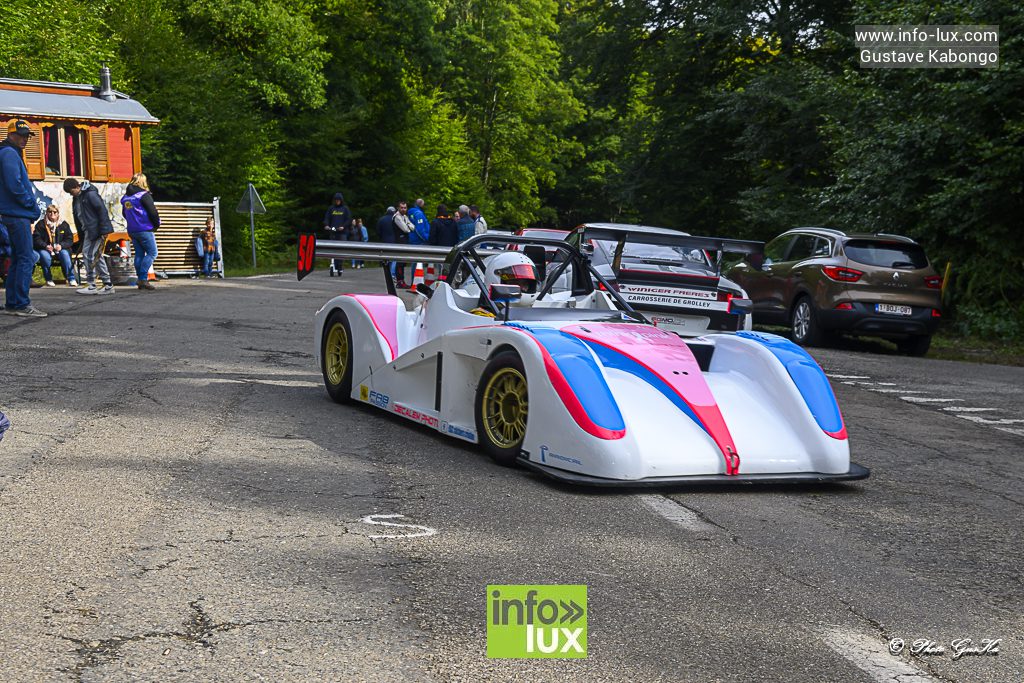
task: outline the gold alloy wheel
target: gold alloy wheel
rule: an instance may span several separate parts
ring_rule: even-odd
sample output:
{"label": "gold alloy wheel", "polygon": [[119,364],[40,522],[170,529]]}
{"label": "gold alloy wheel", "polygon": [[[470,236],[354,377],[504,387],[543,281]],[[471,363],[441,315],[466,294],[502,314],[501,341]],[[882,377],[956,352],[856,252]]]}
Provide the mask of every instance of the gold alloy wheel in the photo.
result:
{"label": "gold alloy wheel", "polygon": [[324,353],[325,368],[328,380],[334,386],[340,385],[344,378],[348,359],[349,347],[348,335],[343,323],[339,321],[334,323],[329,332],[325,346]]}
{"label": "gold alloy wheel", "polygon": [[518,369],[511,367],[504,367],[495,372],[491,377],[485,387],[482,398],[482,410],[483,426],[490,441],[496,446],[503,449],[513,448],[521,443],[525,435],[528,412],[527,381],[525,377]]}

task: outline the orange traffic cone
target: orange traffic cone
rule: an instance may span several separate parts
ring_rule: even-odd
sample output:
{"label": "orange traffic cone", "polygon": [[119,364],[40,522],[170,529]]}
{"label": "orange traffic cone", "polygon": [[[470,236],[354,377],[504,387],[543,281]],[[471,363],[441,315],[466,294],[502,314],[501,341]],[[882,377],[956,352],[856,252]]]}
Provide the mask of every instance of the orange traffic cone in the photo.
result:
{"label": "orange traffic cone", "polygon": [[415,266],[413,278],[411,284],[411,288],[415,288],[417,284],[424,282],[424,270],[422,262],[417,262]]}
{"label": "orange traffic cone", "polygon": [[425,282],[428,286],[433,285],[437,278],[436,275],[435,264],[430,262],[427,266],[425,277]]}

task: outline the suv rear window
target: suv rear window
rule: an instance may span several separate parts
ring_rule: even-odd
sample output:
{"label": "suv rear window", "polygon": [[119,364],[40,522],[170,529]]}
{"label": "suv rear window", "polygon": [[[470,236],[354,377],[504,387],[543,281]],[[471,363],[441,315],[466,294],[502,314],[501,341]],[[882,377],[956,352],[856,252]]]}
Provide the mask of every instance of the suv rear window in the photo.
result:
{"label": "suv rear window", "polygon": [[888,268],[922,269],[929,265],[923,249],[919,245],[897,242],[858,239],[847,241],[844,246],[846,256],[851,260],[862,264]]}

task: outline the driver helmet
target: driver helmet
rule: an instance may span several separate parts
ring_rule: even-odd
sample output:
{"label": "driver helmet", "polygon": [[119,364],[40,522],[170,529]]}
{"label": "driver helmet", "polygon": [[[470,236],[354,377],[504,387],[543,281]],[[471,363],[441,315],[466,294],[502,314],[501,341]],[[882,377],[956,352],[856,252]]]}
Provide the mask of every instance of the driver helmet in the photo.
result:
{"label": "driver helmet", "polygon": [[508,251],[492,257],[488,260],[485,273],[485,285],[489,288],[494,284],[511,285],[518,285],[521,290],[521,298],[512,304],[516,306],[532,306],[537,297],[539,286],[536,268],[532,260],[520,252]]}

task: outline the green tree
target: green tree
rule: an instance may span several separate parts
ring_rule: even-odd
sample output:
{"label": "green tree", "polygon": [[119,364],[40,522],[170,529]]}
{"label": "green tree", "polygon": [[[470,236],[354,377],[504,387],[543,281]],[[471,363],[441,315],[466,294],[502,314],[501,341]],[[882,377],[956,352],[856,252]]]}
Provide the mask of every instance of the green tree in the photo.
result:
{"label": "green tree", "polygon": [[523,225],[539,217],[555,218],[541,207],[540,196],[542,189],[552,187],[568,158],[580,151],[577,142],[565,136],[568,126],[580,119],[583,112],[570,87],[559,79],[561,53],[557,40],[558,4],[553,0],[460,0],[449,5],[443,30],[450,65],[444,71],[444,89],[466,120],[470,153],[478,159],[481,185],[490,198],[489,213],[493,224]]}

